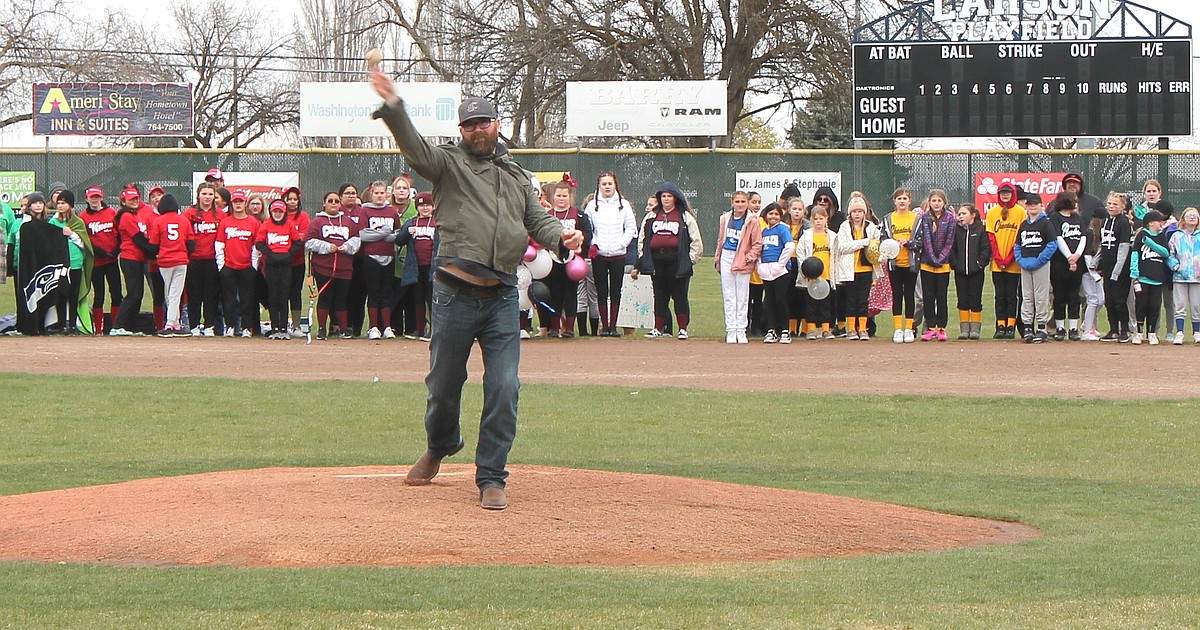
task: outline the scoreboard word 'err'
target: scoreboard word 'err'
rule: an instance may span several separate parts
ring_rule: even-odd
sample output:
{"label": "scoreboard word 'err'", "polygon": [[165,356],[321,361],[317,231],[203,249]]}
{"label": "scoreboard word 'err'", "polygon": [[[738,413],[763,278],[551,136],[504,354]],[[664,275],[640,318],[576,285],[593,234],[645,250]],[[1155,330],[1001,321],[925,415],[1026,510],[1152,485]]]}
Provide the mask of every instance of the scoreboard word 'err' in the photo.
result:
{"label": "scoreboard word 'err'", "polygon": [[1191,134],[1191,42],[1185,39],[1141,40],[1089,40],[1075,41],[891,43],[854,44],[854,136],[859,139],[942,137],[1014,137],[1171,136]]}

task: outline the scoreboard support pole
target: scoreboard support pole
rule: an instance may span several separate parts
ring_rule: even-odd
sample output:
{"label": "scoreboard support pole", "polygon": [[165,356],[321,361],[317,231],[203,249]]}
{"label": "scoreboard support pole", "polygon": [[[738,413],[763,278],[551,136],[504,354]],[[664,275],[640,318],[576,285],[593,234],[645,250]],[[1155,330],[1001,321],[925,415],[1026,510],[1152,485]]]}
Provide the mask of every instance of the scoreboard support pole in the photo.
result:
{"label": "scoreboard support pole", "polygon": [[[1169,167],[1170,155],[1158,155],[1158,176],[1157,178],[1162,185],[1164,190],[1169,186]],[[1170,137],[1158,137],[1158,148],[1161,150],[1168,150],[1170,147]]]}
{"label": "scoreboard support pole", "polygon": [[[1023,172],[1029,172],[1029,156],[1024,153],[1018,154],[1018,171]],[[1029,149],[1030,141],[1028,138],[1019,138],[1017,141],[1018,145],[1018,149],[1024,151]]]}

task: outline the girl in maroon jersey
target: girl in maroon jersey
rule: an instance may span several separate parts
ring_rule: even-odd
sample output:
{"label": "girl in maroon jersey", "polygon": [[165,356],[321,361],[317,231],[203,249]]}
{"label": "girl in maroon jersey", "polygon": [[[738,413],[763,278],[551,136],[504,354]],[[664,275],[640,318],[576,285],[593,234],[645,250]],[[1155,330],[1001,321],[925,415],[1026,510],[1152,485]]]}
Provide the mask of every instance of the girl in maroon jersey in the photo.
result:
{"label": "girl in maroon jersey", "polygon": [[[343,210],[343,200],[336,191],[325,194],[322,211],[314,216],[304,237],[305,250],[311,253],[310,267],[319,292],[318,303],[318,340],[325,340],[329,334],[352,339],[353,333],[347,328],[347,296],[353,269],[352,260],[360,245],[358,224],[350,219]],[[327,333],[327,323],[332,312],[336,322],[335,326]]]}
{"label": "girl in maroon jersey", "polygon": [[[119,254],[119,242],[116,225],[116,211],[105,205],[102,189],[98,187],[90,187],[85,191],[87,206],[80,215],[84,222],[93,246],[95,260],[92,275],[92,286],[95,293],[92,308],[93,325],[96,334],[102,334],[111,328],[117,317],[119,304],[123,300],[120,271],[117,261]],[[106,282],[109,290],[110,310],[111,320],[108,329],[104,325],[104,316],[105,286]]]}
{"label": "girl in maroon jersey", "polygon": [[[301,245],[301,250],[292,257],[291,264],[291,274],[289,284],[289,299],[292,319],[291,336],[298,336],[303,334],[300,330],[301,314],[303,306],[302,293],[306,268],[305,256]],[[310,218],[301,206],[300,189],[294,186],[283,188],[280,196],[286,207],[288,220],[296,225],[298,232],[302,235],[306,233]]]}
{"label": "girl in maroon jersey", "polygon": [[404,223],[397,236],[396,245],[399,250],[404,250],[404,259],[402,283],[413,294],[416,301],[415,321],[417,333],[423,341],[430,341],[430,332],[425,324],[428,320],[427,314],[431,312],[432,286],[431,264],[437,249],[438,240],[436,226],[434,199],[432,193],[422,191],[416,197],[417,216]]}
{"label": "girl in maroon jersey", "polygon": [[188,267],[185,288],[188,298],[188,317],[192,336],[211,337],[222,332],[215,329],[217,318],[217,307],[221,296],[219,275],[216,262],[215,245],[218,228],[223,217],[217,206],[216,186],[208,181],[197,186],[196,203],[185,212],[186,218],[190,221],[195,245]]}
{"label": "girl in maroon jersey", "polygon": [[268,310],[271,323],[269,338],[285,340],[291,338],[287,325],[287,319],[291,277],[292,257],[303,250],[303,242],[297,226],[290,218],[286,203],[280,200],[276,200],[271,203],[267,220],[260,225],[257,235],[255,245],[263,262],[267,292]]}
{"label": "girl in maroon jersey", "polygon": [[[549,338],[573,338],[577,308],[578,281],[568,277],[565,262],[555,261],[550,273],[542,280],[550,290],[551,299],[548,306],[557,311],[553,313],[543,305],[538,306],[539,320],[547,325]],[[567,229],[581,229],[584,233],[584,251],[590,248],[591,226],[585,215],[574,206],[574,181],[564,174],[564,179],[552,184],[550,197],[551,207],[547,210]]]}
{"label": "girl in maroon jersey", "polygon": [[367,310],[370,327],[367,334],[368,339],[395,339],[395,334],[390,324],[393,298],[392,287],[395,270],[395,243],[397,232],[402,224],[400,214],[390,203],[386,182],[376,181],[369,186],[370,200],[360,207],[359,235],[361,242],[362,266],[367,296]]}
{"label": "girl in maroon jersey", "polygon": [[256,334],[259,324],[259,308],[255,296],[256,270],[258,254],[254,247],[259,225],[258,220],[248,214],[245,194],[239,191],[231,195],[231,213],[221,221],[217,233],[215,251],[224,301],[225,337],[234,336],[235,325],[241,337],[248,338]]}
{"label": "girl in maroon jersey", "polygon": [[639,233],[637,263],[630,277],[635,280],[641,272],[651,275],[653,283],[655,326],[646,336],[652,338],[670,336],[664,331],[670,316],[670,308],[672,301],[678,324],[678,339],[688,339],[687,327],[690,322],[689,286],[694,266],[704,250],[699,227],[682,192],[673,182],[666,182],[660,186]]}

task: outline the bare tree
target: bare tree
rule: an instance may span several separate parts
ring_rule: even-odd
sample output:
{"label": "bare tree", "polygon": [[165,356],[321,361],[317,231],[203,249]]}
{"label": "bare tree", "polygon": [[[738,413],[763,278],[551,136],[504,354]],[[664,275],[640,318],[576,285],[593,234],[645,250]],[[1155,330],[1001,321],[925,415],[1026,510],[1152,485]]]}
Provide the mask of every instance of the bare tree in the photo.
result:
{"label": "bare tree", "polygon": [[298,122],[298,94],[291,69],[286,63],[290,33],[280,33],[255,5],[232,0],[208,0],[204,2],[177,3],[173,6],[174,32],[187,35],[166,43],[172,50],[172,62],[162,65],[172,80],[193,83],[195,110],[195,134],[183,140],[186,147],[245,147],[269,133]]}

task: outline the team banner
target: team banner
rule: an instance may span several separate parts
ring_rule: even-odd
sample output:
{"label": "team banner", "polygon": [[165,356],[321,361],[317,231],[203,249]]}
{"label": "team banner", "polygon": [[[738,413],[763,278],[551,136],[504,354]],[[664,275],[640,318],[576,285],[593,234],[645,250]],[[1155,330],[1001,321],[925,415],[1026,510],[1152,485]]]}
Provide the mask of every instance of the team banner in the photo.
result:
{"label": "team banner", "polygon": [[10,171],[0,171],[0,202],[12,205],[17,205],[21,197],[35,191],[35,172],[27,171],[22,172]]}
{"label": "team banner", "polygon": [[727,85],[725,81],[635,81],[595,82],[568,82],[566,88],[566,135],[580,137],[595,136],[724,136],[728,134],[727,109]]}
{"label": "team banner", "polygon": [[[262,196],[266,205],[275,199],[279,199],[281,190],[294,186],[300,188],[299,172],[250,172],[224,171],[224,177],[225,187],[232,193],[240,191],[247,195],[258,194]],[[192,173],[192,186],[193,192],[199,184],[204,182],[208,171]]]}
{"label": "team banner", "polygon": [[65,84],[33,84],[33,131],[35,135],[144,136],[191,136],[194,132],[194,107],[192,89],[189,84],[158,83],[69,83]]}
{"label": "team banner", "polygon": [[1044,204],[1048,204],[1050,200],[1062,190],[1062,181],[1066,173],[978,173],[974,174],[975,207],[985,214],[989,207],[998,203],[998,194],[999,187],[1006,183],[1019,187],[1028,193],[1035,193],[1041,196]]}
{"label": "team banner", "polygon": [[[368,82],[301,82],[300,87],[300,104],[299,127],[301,137],[390,137],[390,133],[382,122],[372,119],[371,115],[380,105],[382,101]],[[457,137],[458,133],[457,108],[461,100],[461,84],[453,82],[396,83],[396,90],[418,131],[425,136]]]}
{"label": "team banner", "polygon": [[734,190],[759,193],[763,200],[763,206],[778,200],[784,188],[790,184],[795,184],[799,189],[802,197],[806,204],[811,205],[817,189],[823,186],[831,188],[843,206],[845,202],[841,189],[841,172],[737,172]]}

